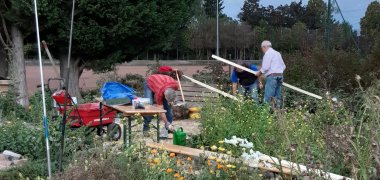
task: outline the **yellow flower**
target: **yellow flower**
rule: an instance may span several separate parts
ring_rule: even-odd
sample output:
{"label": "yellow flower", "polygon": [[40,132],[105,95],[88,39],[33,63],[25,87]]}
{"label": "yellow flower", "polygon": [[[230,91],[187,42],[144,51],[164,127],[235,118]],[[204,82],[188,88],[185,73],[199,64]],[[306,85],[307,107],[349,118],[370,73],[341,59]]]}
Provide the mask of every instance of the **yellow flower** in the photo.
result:
{"label": "yellow flower", "polygon": [[207,162],[208,167],[209,166],[211,166],[211,161],[209,159]]}
{"label": "yellow flower", "polygon": [[179,177],[179,173],[175,173],[174,176],[175,177]]}
{"label": "yellow flower", "polygon": [[214,174],[214,171],[212,170],[209,171],[211,172],[209,173]]}
{"label": "yellow flower", "polygon": [[181,160],[179,158],[177,161],[177,165],[180,166],[181,164]]}
{"label": "yellow flower", "polygon": [[219,147],[218,150],[222,152],[226,151],[225,150],[225,148],[221,147]]}
{"label": "yellow flower", "polygon": [[173,171],[173,169],[171,168],[169,168],[165,171],[168,173],[174,172]]}
{"label": "yellow flower", "polygon": [[229,164],[225,166],[229,167],[227,168],[236,168],[236,166]]}
{"label": "yellow flower", "polygon": [[170,156],[171,157],[175,157],[176,154],[174,153],[170,153],[169,157]]}
{"label": "yellow flower", "polygon": [[184,180],[184,177],[180,177],[179,180]]}
{"label": "yellow flower", "polygon": [[232,151],[227,151],[227,153],[228,155],[232,155]]}
{"label": "yellow flower", "polygon": [[211,160],[215,160],[217,158],[213,156],[210,156],[209,159]]}
{"label": "yellow flower", "polygon": [[160,162],[160,159],[158,158],[156,158],[152,161],[157,164]]}
{"label": "yellow flower", "polygon": [[190,157],[188,157],[187,160],[190,161],[193,159]]}
{"label": "yellow flower", "polygon": [[223,141],[219,141],[219,144],[223,144],[225,142]]}
{"label": "yellow flower", "polygon": [[211,147],[211,151],[212,150],[214,151],[218,149],[218,147],[214,145]]}
{"label": "yellow flower", "polygon": [[218,163],[224,161],[220,158],[219,158],[216,160]]}
{"label": "yellow flower", "polygon": [[219,164],[217,164],[217,169],[222,169],[223,167],[223,165]]}
{"label": "yellow flower", "polygon": [[151,154],[157,154],[157,150],[155,149],[153,149],[149,152],[151,152]]}

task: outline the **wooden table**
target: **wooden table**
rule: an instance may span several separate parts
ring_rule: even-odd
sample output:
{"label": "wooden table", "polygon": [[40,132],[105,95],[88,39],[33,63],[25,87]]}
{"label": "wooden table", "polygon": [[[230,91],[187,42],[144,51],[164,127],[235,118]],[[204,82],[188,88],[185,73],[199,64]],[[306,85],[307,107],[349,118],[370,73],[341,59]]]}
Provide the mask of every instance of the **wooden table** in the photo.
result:
{"label": "wooden table", "polygon": [[[159,125],[160,121],[159,116],[160,113],[166,113],[166,110],[151,105],[145,106],[145,109],[134,109],[132,106],[128,105],[109,105],[105,104],[102,98],[96,98],[96,100],[100,102],[100,106],[99,108],[100,112],[102,109],[103,104],[104,105],[111,108],[116,111],[122,113],[123,115],[124,116],[128,118],[128,140],[129,140],[128,144],[129,146],[132,142],[131,136],[132,134],[132,117],[136,115],[136,114],[140,114],[142,116],[152,116],[157,115],[157,127],[156,125],[157,131],[157,142],[159,142],[159,138],[160,132]],[[126,127],[124,123],[123,125],[123,137],[124,145],[126,145]],[[99,120],[102,122],[102,118]],[[102,112],[101,112],[101,118],[102,117]]]}

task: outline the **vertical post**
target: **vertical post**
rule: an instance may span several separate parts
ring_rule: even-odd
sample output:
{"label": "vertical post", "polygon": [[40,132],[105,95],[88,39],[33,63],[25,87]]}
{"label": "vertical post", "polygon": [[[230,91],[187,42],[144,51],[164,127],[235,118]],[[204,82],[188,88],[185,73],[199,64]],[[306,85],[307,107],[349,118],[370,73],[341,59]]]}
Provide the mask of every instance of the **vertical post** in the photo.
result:
{"label": "vertical post", "polygon": [[103,124],[102,119],[103,115],[102,111],[103,113],[102,109],[103,111],[103,104],[101,101],[99,104],[99,112],[100,116],[99,114],[100,126],[100,133],[98,133],[102,136],[100,137],[102,141],[103,139]]}
{"label": "vertical post", "polygon": [[130,147],[132,143],[132,125],[131,124],[132,118],[130,115],[128,118],[128,142],[129,140],[128,145]]}
{"label": "vertical post", "polygon": [[[126,148],[127,147],[126,144],[126,132],[127,128],[126,127],[126,122],[124,117],[123,124],[123,147]],[[129,120],[129,115],[128,118]]]}
{"label": "vertical post", "polygon": [[331,0],[328,0],[327,13],[325,28],[325,47],[328,52],[330,50],[331,38],[330,40],[331,34],[331,11],[332,7]]}
{"label": "vertical post", "polygon": [[159,143],[160,139],[159,135],[160,137],[160,131],[159,133],[160,129],[160,126],[159,128],[160,121],[159,114],[157,114],[157,142]]}
{"label": "vertical post", "polygon": [[217,35],[216,42],[216,55],[219,56],[219,0],[217,0],[216,3],[216,9],[217,7],[216,12],[216,37]]}

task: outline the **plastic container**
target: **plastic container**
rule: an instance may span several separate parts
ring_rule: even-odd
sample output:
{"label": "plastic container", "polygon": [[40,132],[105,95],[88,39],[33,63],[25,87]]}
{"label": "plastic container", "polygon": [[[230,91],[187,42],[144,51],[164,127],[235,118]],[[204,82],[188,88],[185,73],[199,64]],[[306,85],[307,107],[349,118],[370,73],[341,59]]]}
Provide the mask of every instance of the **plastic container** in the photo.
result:
{"label": "plastic container", "polygon": [[186,144],[186,132],[184,132],[182,127],[178,128],[175,132],[174,130],[173,137],[173,144],[176,145],[185,146]]}

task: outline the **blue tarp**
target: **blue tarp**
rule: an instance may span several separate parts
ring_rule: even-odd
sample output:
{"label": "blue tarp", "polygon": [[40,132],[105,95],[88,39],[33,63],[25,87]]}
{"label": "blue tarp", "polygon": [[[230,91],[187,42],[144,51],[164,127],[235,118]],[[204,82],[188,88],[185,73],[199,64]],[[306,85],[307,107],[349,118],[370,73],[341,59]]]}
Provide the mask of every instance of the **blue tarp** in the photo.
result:
{"label": "blue tarp", "polygon": [[113,99],[128,98],[131,100],[133,100],[135,96],[135,91],[133,88],[129,87],[126,85],[116,82],[106,82],[101,90],[102,96],[104,100]]}

